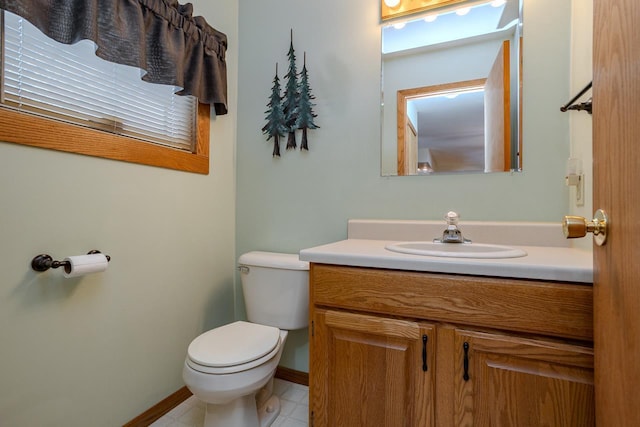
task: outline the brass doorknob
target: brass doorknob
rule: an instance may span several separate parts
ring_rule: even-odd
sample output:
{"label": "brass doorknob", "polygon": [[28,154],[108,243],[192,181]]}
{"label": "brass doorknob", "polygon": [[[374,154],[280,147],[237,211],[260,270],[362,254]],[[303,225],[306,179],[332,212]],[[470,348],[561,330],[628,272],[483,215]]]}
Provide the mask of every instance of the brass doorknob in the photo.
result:
{"label": "brass doorknob", "polygon": [[577,216],[565,216],[562,222],[564,235],[567,239],[584,237],[588,233],[593,233],[595,243],[601,247],[606,242],[608,219],[606,213],[600,209],[596,211],[593,221],[589,221],[583,217]]}

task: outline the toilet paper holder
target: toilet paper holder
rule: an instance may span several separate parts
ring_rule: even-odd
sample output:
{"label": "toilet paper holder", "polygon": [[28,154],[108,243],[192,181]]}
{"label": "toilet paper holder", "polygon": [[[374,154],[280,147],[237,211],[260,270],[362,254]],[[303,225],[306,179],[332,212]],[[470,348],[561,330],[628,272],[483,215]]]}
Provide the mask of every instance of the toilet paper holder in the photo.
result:
{"label": "toilet paper holder", "polygon": [[[51,268],[56,269],[56,268],[69,266],[69,261],[60,261],[54,260],[50,255],[46,254],[40,254],[33,258],[31,264],[32,269],[39,272],[43,272],[48,270]],[[87,253],[87,255],[102,253],[97,250],[92,250]],[[104,255],[109,262],[111,258],[109,255]]]}

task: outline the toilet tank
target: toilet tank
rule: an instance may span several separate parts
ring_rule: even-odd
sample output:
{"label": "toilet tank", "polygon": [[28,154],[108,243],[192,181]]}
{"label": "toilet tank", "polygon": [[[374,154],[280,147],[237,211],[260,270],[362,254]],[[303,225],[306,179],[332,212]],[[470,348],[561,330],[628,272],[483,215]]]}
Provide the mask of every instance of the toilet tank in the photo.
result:
{"label": "toilet tank", "polygon": [[238,263],[241,274],[241,279],[247,317],[250,322],[271,326],[286,330],[293,330],[308,327],[308,316],[309,294],[308,274],[309,266],[308,262],[300,261],[298,254],[287,254],[268,252],[250,252],[240,256]]}

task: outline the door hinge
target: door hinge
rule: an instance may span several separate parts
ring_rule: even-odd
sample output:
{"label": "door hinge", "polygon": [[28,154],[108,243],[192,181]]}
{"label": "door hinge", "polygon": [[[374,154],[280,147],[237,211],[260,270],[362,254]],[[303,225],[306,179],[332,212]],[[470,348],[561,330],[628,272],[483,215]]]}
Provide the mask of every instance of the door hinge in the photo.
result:
{"label": "door hinge", "polygon": [[315,335],[315,328],[314,321],[312,321],[311,324],[311,336],[314,337]]}
{"label": "door hinge", "polygon": [[310,418],[310,427],[314,427],[314,411],[311,411]]}

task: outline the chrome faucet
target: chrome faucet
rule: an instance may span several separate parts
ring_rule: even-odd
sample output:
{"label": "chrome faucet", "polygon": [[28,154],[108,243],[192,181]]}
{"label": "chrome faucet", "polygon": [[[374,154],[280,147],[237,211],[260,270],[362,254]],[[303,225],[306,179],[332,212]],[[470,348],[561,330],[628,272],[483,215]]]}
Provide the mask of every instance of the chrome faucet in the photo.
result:
{"label": "chrome faucet", "polygon": [[462,234],[460,230],[457,226],[459,220],[459,216],[456,212],[450,211],[444,217],[447,224],[447,228],[444,231],[441,239],[435,238],[433,241],[437,243],[471,243],[471,240],[465,239]]}

